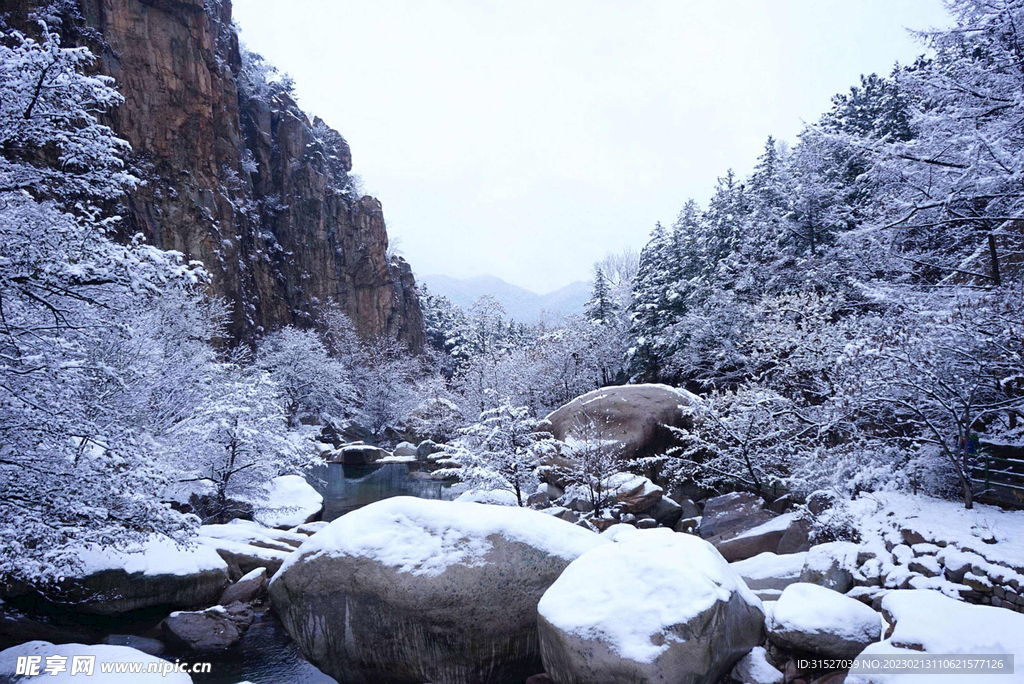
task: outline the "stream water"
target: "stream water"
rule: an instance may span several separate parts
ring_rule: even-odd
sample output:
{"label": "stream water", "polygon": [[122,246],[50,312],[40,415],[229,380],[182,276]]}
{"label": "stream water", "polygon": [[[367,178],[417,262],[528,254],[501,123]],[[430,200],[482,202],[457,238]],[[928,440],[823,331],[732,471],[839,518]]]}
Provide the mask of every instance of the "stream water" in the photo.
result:
{"label": "stream water", "polygon": [[[324,674],[303,658],[276,615],[265,609],[260,611],[255,622],[245,634],[239,645],[228,651],[208,657],[212,664],[211,673],[206,675],[192,675],[195,684],[237,684],[242,681],[257,684],[330,684],[336,681]],[[370,503],[394,496],[412,496],[431,499],[455,498],[447,483],[418,479],[411,475],[407,465],[399,463],[379,466],[344,466],[340,464],[325,464],[310,472],[310,481],[324,497],[324,519],[329,521]]]}

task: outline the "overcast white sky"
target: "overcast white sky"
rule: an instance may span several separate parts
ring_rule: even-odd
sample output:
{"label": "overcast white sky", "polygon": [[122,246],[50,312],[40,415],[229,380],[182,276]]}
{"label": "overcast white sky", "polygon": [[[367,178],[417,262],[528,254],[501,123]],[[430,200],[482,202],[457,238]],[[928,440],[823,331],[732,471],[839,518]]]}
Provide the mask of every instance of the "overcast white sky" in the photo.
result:
{"label": "overcast white sky", "polygon": [[589,276],[591,264],[608,251],[642,246],[655,221],[671,222],[688,196],[705,204],[718,177],[729,167],[748,174],[769,133],[792,142],[803,120],[812,120],[828,108],[831,95],[856,83],[860,73],[889,72],[895,61],[908,62],[922,50],[904,28],[926,28],[947,23],[941,0],[294,0],[235,0],[235,14],[245,42],[295,78],[300,105],[340,131],[353,147],[354,171],[362,176],[367,191],[381,199],[390,230],[416,272],[467,276],[490,274],[541,293]]}

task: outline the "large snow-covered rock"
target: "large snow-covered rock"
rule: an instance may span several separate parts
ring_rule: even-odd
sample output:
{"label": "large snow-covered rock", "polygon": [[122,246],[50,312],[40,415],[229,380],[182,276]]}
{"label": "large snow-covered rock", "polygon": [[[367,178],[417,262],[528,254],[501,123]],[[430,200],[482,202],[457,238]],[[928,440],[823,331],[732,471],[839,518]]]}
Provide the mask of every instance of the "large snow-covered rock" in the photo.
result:
{"label": "large snow-covered rock", "polygon": [[315,520],[321,515],[323,507],[323,496],[300,475],[283,475],[271,480],[265,493],[265,497],[253,503],[255,507],[254,516],[256,521],[267,527],[287,529]]}
{"label": "large snow-covered rock", "polygon": [[852,658],[870,644],[881,640],[882,617],[862,602],[821,586],[807,583],[797,583],[789,586],[783,591],[767,621],[769,639],[782,648],[834,658]]}
{"label": "large snow-covered rock", "polygon": [[[56,645],[42,641],[31,641],[0,652],[0,682],[29,682],[61,684],[79,684],[83,682],[95,682],[99,684],[191,684],[192,680],[188,674],[174,671],[174,664],[130,647],[110,645],[87,645],[76,643]],[[41,657],[39,676],[21,677],[16,676],[18,657]],[[139,663],[143,672],[103,673],[103,665],[110,663]],[[75,656],[94,657],[93,673],[90,677],[80,670],[72,674]],[[51,675],[45,669],[48,656],[58,656],[67,660],[62,661],[66,669]]]}
{"label": "large snow-covered rock", "polygon": [[538,605],[541,647],[545,670],[557,684],[602,684],[670,682],[674,684],[709,684],[717,681],[735,662],[763,640],[764,618],[760,602],[714,548],[699,538],[661,529],[614,534],[615,543],[593,549],[574,560],[545,594]]}
{"label": "large snow-covered rock", "polygon": [[623,446],[623,457],[628,458],[649,452],[672,442],[671,434],[665,426],[686,427],[690,422],[688,407],[700,402],[699,398],[684,390],[658,384],[641,384],[601,388],[578,397],[547,416],[551,426],[550,430],[557,440],[567,440],[585,421],[594,421],[603,439],[619,441]]}
{"label": "large snow-covered rock", "polygon": [[762,600],[777,599],[784,589],[790,585],[799,582],[807,557],[807,552],[779,555],[768,551],[748,559],[729,564],[740,576],[751,590]]}
{"label": "large snow-covered rock", "polygon": [[584,552],[609,542],[594,533],[530,509],[396,497],[369,505],[332,522],[302,545],[270,582],[272,603],[305,656],[322,670],[342,682],[465,684],[512,684],[542,670],[537,641],[537,601],[570,562]]}
{"label": "large snow-covered rock", "polygon": [[230,579],[237,579],[249,573],[258,568],[265,568],[268,574],[273,575],[290,556],[294,549],[290,549],[286,551],[238,542],[229,539],[198,537],[199,543],[214,550],[228,565]]}
{"label": "large snow-covered rock", "polygon": [[930,590],[898,590],[887,593],[881,600],[882,613],[891,626],[891,632],[884,641],[867,646],[860,655],[867,659],[919,654],[979,655],[1016,655],[1016,674],[980,674],[969,672],[937,676],[930,674],[862,674],[853,669],[845,684],[928,684],[939,681],[943,684],[1007,684],[1024,682],[1024,668],[1019,661],[1024,651],[1024,615],[1001,608],[968,604]]}
{"label": "large snow-covered rock", "polygon": [[216,551],[203,545],[183,547],[166,537],[153,535],[142,543],[125,551],[118,551],[94,545],[79,550],[80,573],[61,582],[53,600],[78,612],[102,615],[116,615],[139,609],[159,606],[172,609],[186,609],[208,605],[214,602],[229,582],[228,567]]}

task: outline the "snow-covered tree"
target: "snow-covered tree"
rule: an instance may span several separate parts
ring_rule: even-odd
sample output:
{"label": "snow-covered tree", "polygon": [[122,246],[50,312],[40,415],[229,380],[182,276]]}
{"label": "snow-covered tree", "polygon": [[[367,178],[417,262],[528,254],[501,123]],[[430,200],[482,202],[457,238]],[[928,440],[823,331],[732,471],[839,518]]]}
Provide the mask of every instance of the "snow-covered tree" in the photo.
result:
{"label": "snow-covered tree", "polygon": [[571,484],[583,491],[589,501],[594,507],[596,515],[600,516],[610,491],[612,478],[623,469],[622,457],[623,447],[622,442],[608,439],[606,427],[597,417],[581,415],[571,429],[564,442],[562,464],[558,469],[560,474]]}
{"label": "snow-covered tree", "polygon": [[354,409],[355,391],[344,363],[330,356],[326,347],[316,332],[287,327],[265,337],[259,344],[256,361],[259,366],[267,371],[287,400],[286,408],[290,426],[296,426],[301,416],[307,415],[316,418],[341,417]]}
{"label": "snow-covered tree", "polygon": [[192,416],[176,428],[174,450],[182,460],[182,468],[187,475],[181,481],[205,483],[211,486],[221,512],[227,511],[230,499],[258,501],[265,496],[266,485],[275,476],[300,473],[317,462],[318,457],[311,442],[289,432],[285,396],[269,374],[244,358],[219,364],[212,376],[208,394]]}
{"label": "snow-covered tree", "polygon": [[549,433],[538,430],[540,423],[529,408],[503,403],[496,408],[487,410],[480,414],[478,421],[462,429],[459,436],[449,449],[450,456],[459,466],[458,475],[471,489],[511,491],[515,495],[519,506],[525,505],[526,496],[538,485],[536,470],[542,455],[550,451],[553,444]]}

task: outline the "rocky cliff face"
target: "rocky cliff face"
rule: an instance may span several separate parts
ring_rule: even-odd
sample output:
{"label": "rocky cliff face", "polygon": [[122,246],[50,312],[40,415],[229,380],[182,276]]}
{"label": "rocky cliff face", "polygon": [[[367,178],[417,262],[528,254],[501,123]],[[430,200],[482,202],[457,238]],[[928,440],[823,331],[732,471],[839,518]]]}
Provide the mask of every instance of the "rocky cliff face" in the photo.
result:
{"label": "rocky cliff face", "polygon": [[189,258],[202,261],[211,274],[213,291],[232,305],[231,333],[241,340],[287,324],[310,325],[324,305],[335,301],[349,314],[361,335],[395,334],[415,348],[422,342],[422,318],[410,267],[403,260],[387,258],[388,239],[381,204],[372,197],[358,195],[350,179],[351,155],[345,139],[318,119],[308,120],[282,85],[262,80],[261,71],[241,54],[228,0],[57,0],[70,39],[88,42],[101,58],[100,69],[115,78],[126,102],[112,115],[114,129],[132,144],[134,165],[145,183],[130,195],[125,227],[128,235],[139,231],[161,248],[179,250]]}

